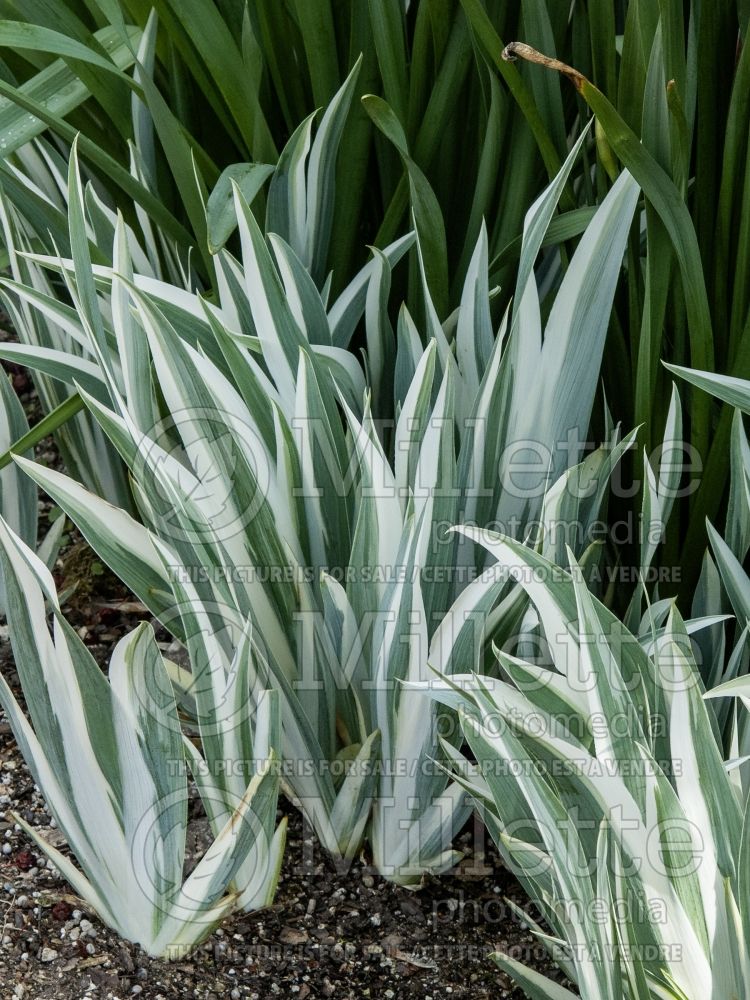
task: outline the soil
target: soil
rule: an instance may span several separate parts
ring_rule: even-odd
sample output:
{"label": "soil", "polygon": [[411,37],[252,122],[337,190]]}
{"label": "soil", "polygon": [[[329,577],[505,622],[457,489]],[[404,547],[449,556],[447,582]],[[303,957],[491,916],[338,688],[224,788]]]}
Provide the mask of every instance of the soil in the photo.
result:
{"label": "soil", "polygon": [[[461,1000],[523,996],[487,957],[499,949],[564,983],[563,977],[506,902],[529,907],[521,889],[504,867],[480,823],[473,818],[456,842],[465,860],[440,878],[429,878],[418,892],[397,887],[382,879],[364,856],[343,868],[324,855],[298,813],[284,801],[280,804],[291,820],[279,892],[272,907],[255,914],[238,914],[184,960],[170,963],[155,960],[102,925],[13,822],[10,812],[19,813],[62,851],[66,847],[19,752],[4,714],[0,711],[0,1000],[81,1000],[85,998],[163,1000],[180,998],[292,998]],[[129,595],[71,527],[54,573],[66,616],[103,668],[117,639],[147,616],[146,609]],[[20,697],[6,626],[0,623],[0,670]],[[33,423],[34,389],[24,372],[7,364]],[[44,497],[40,502],[40,536],[55,513]],[[47,442],[37,453],[49,464],[57,464],[53,448]]]}

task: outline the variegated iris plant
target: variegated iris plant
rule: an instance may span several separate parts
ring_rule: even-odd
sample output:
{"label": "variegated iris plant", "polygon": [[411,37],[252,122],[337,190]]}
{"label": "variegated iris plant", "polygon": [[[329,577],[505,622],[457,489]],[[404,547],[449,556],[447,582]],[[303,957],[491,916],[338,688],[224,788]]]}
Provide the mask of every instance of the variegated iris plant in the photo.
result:
{"label": "variegated iris plant", "polygon": [[[242,258],[217,245],[214,258],[219,296],[213,302],[154,273],[122,217],[90,217],[74,148],[69,173],[70,258],[28,254],[27,267],[64,283],[73,308],[40,297],[20,282],[5,285],[25,305],[75,327],[81,355],[22,346],[13,356],[75,387],[129,469],[140,522],[60,473],[19,458],[19,465],[63,508],[102,557],[186,648],[190,666],[171,665],[171,678],[213,778],[242,752],[247,715],[237,706],[271,686],[281,697],[283,784],[331,852],[351,858],[367,835],[380,871],[403,884],[417,884],[425,870],[438,871],[453,863],[452,838],[472,808],[463,788],[432,763],[444,714],[401,684],[426,678],[430,666],[449,673],[457,663],[480,662],[489,639],[523,613],[523,595],[501,583],[489,588],[465,587],[488,563],[483,549],[444,530],[454,523],[513,525],[518,537],[532,535],[544,552],[560,544],[548,525],[576,520],[583,552],[587,525],[598,516],[612,467],[627,444],[611,429],[608,445],[576,470],[589,425],[611,305],[639,190],[627,172],[613,186],[564,271],[555,251],[545,257],[545,286],[554,290],[545,326],[533,266],[584,136],[560,174],[527,215],[514,308],[496,330],[492,320],[485,235],[477,243],[458,312],[441,324],[430,296],[421,247],[409,235],[375,257],[332,305],[303,246],[273,233],[265,240],[238,182],[230,187]],[[424,292],[420,318],[401,308],[394,332],[388,307],[392,266],[412,245]],[[281,224],[303,218],[310,167],[286,183]],[[347,347],[363,316],[367,350],[364,368]],[[587,502],[565,486],[585,474],[593,489]],[[113,266],[93,264],[91,244],[104,244]],[[396,424],[378,419],[396,406]],[[239,703],[226,693],[239,684]]]}
{"label": "variegated iris plant", "polygon": [[[0,278],[0,297],[22,344],[2,344],[4,359],[24,363],[26,347],[33,348],[37,361],[33,375],[38,397],[68,473],[97,495],[133,513],[134,508],[125,466],[95,420],[84,410],[76,393],[56,377],[61,354],[67,356],[84,380],[90,362],[86,336],[81,337],[81,322],[52,275],[28,259],[31,252],[70,256],[67,163],[56,144],[39,133],[44,123],[6,104],[0,113],[0,129],[4,143],[0,160],[0,220],[6,277]],[[208,198],[197,178],[193,179],[205,200],[198,202],[197,232],[211,272],[196,266],[194,258],[175,235],[174,218],[161,206],[154,188],[154,120],[141,99],[134,94],[129,109],[134,138],[129,147],[129,171],[117,168],[138,192],[121,231],[132,270],[140,278],[151,278],[208,295],[217,277],[211,255],[232,239],[236,226],[232,189],[235,183],[246,199],[266,205],[266,227],[284,238],[316,279],[322,282],[321,268],[331,244],[338,154],[360,68],[358,61],[339,91],[333,96],[314,131],[315,114],[308,116],[290,138],[277,163],[236,163],[221,174]],[[85,190],[92,262],[117,268],[123,254],[113,239],[118,216],[101,185],[90,183]],[[29,545],[37,543],[34,492],[11,471],[2,473],[5,515]],[[25,417],[14,398],[0,396],[0,446],[3,452],[27,430]],[[50,91],[61,88],[67,100],[81,100],[87,93],[73,86],[70,72],[61,61],[39,86]],[[152,17],[144,33],[134,33],[141,76],[153,64],[157,20]],[[344,347],[354,331],[346,313],[340,317],[338,339]],[[398,241],[388,255],[392,261],[406,251],[406,241]],[[115,61],[125,56],[117,45],[111,52]],[[106,48],[114,39],[111,34],[101,38]],[[26,514],[16,519],[15,505]]]}
{"label": "variegated iris plant", "polygon": [[672,372],[690,383],[700,391],[709,393],[734,409],[729,446],[730,485],[724,531],[707,522],[710,549],[704,555],[701,577],[693,599],[693,613],[702,615],[729,612],[735,619],[734,633],[727,638],[722,630],[716,626],[701,635],[700,650],[704,666],[702,671],[706,686],[714,692],[725,691],[742,696],[744,709],[728,700],[717,702],[715,708],[723,729],[726,748],[733,758],[745,758],[750,752],[750,725],[747,712],[748,674],[750,659],[747,640],[750,623],[750,580],[744,566],[750,545],[750,452],[743,417],[750,412],[750,382],[736,377],[671,366]]}
{"label": "variegated iris plant", "polygon": [[[105,923],[155,956],[181,957],[238,907],[253,909],[270,904],[275,892],[284,847],[285,821],[275,832],[279,777],[277,747],[279,743],[278,695],[270,691],[259,697],[252,744],[248,725],[237,728],[239,768],[209,785],[201,778],[207,766],[200,753],[181,732],[176,703],[165,664],[151,628],[144,623],[120,641],[112,653],[108,681],[73,628],[62,617],[52,576],[37,556],[0,519],[0,560],[7,598],[7,616],[28,719],[5,679],[0,676],[0,699],[19,746],[80,868],[17,814],[15,820]],[[190,874],[185,874],[188,815],[188,763],[197,779],[214,838]],[[248,642],[238,648],[234,668],[239,680],[247,674]],[[54,618],[53,637],[47,627],[47,602]]]}
{"label": "variegated iris plant", "polygon": [[[667,1000],[697,1000],[704,997],[747,998],[750,987],[750,806],[741,769],[747,758],[725,760],[713,701],[708,703],[686,625],[674,608],[666,619],[648,614],[637,635],[627,630],[588,590],[572,552],[567,571],[504,536],[470,530],[470,537],[496,557],[495,573],[517,580],[531,598],[535,612],[512,646],[496,650],[503,678],[459,673],[428,685],[437,699],[458,711],[472,759],[452,750],[452,771],[472,794],[502,854],[538,906],[539,918],[522,915],[585,1000]],[[493,957],[533,997],[564,1000],[576,994],[507,956],[499,953]],[[746,680],[710,694],[747,693]],[[516,655],[533,642],[537,656]]]}

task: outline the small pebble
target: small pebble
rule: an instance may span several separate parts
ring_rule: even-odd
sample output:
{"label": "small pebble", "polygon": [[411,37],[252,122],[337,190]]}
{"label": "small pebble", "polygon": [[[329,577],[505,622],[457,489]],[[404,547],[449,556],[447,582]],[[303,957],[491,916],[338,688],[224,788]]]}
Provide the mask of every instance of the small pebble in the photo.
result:
{"label": "small pebble", "polygon": [[41,961],[44,963],[48,963],[52,962],[56,960],[58,956],[58,952],[54,949],[47,947],[43,947],[41,954]]}

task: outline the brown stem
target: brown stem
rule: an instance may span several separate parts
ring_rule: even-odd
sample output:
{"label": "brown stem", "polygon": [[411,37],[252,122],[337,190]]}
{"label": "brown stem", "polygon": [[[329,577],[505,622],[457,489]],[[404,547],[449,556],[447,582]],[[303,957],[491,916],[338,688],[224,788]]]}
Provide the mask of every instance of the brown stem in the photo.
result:
{"label": "brown stem", "polygon": [[557,59],[546,56],[527,44],[520,42],[511,42],[505,48],[502,54],[504,61],[515,61],[518,57],[533,63],[559,72],[572,81],[577,90],[581,90],[583,85],[586,81],[586,77],[574,68]]}

